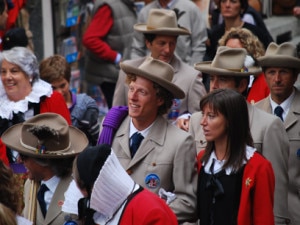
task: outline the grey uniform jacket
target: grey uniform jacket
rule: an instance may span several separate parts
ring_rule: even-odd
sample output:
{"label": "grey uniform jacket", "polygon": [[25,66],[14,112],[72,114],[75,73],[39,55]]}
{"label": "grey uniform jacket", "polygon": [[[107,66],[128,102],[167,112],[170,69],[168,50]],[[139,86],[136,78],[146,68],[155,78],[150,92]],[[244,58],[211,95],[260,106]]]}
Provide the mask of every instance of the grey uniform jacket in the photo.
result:
{"label": "grey uniform jacket", "polygon": [[123,167],[133,179],[137,183],[154,193],[158,193],[159,189],[162,188],[169,192],[173,192],[176,196],[176,199],[170,203],[170,207],[176,215],[180,224],[187,220],[195,219],[196,209],[196,196],[197,182],[196,159],[196,152],[192,136],[167,122],[162,116],[159,115],[151,127],[147,136],[145,137],[133,158],[131,156],[129,146],[129,136],[130,118],[128,115],[122,123],[116,133],[112,144],[112,148],[120,161]]}
{"label": "grey uniform jacket", "polygon": [[[62,207],[62,205],[64,202],[64,194],[67,189],[68,189],[69,185],[72,180],[72,176],[69,177],[61,180],[56,189],[50,204],[45,218],[43,217],[38,201],[36,201],[37,206],[36,215],[36,225],[60,225],[64,224],[66,215],[70,215],[61,211]],[[24,216],[28,215],[29,207],[28,209],[28,204],[30,197],[30,182],[28,179],[25,183],[24,190],[24,198],[25,206],[23,212]],[[72,219],[73,217],[75,215],[72,215]]]}
{"label": "grey uniform jacket", "polygon": [[[295,95],[293,100],[292,100],[290,108],[285,120],[283,123],[287,133],[289,140],[290,146],[289,150],[288,169],[289,178],[288,195],[289,212],[290,212],[293,224],[300,224],[300,163],[300,92],[295,88]],[[269,113],[272,113],[272,110],[270,101],[270,97],[267,97],[256,104],[256,106]]]}
{"label": "grey uniform jacket", "polygon": [[[205,87],[202,82],[201,73],[185,63],[184,63],[178,58],[175,55],[170,63],[174,70],[174,76],[172,82],[181,88],[184,92],[186,96],[184,99],[177,99],[176,102],[179,107],[179,114],[183,113],[188,112],[192,113],[200,110],[199,104],[201,99],[206,93]],[[118,79],[113,99],[113,106],[123,105],[127,105],[128,101],[127,100],[128,86],[125,82],[126,78],[126,74],[121,70],[120,70]],[[142,58],[126,61],[124,62],[128,64],[137,67],[143,63],[145,59],[145,57]]]}
{"label": "grey uniform jacket", "polygon": [[[174,0],[170,10],[177,9],[181,15],[178,20],[178,24],[188,29],[191,33],[191,35],[182,35],[178,36],[176,50],[176,55],[178,56],[185,62],[192,66],[196,63],[202,61],[206,51],[205,41],[207,40],[207,33],[205,20],[203,18],[200,11],[196,5],[192,1],[188,0]],[[142,57],[147,55],[147,50],[145,44],[144,38],[142,33],[134,31],[132,46],[131,57],[133,59],[138,57]],[[154,0],[146,5],[139,13],[137,21],[139,23],[147,23],[148,15],[151,9],[156,8],[160,8],[158,0]]]}
{"label": "grey uniform jacket", "polygon": [[[248,103],[248,108],[250,128],[254,143],[254,147],[261,153],[271,162],[275,176],[275,187],[274,206],[275,224],[285,224],[289,217],[288,208],[287,195],[288,175],[287,168],[289,143],[287,135],[281,120],[274,116],[267,113]],[[197,152],[205,148],[206,144],[205,136],[204,136],[200,122],[202,115],[200,111],[192,115],[190,121],[189,131],[195,139]]]}

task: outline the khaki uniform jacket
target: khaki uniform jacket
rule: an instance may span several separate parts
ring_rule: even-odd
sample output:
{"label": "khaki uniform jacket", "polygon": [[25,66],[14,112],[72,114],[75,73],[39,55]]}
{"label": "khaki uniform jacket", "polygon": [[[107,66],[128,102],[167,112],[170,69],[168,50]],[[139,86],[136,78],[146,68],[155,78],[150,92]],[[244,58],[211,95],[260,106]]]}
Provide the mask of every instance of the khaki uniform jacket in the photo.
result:
{"label": "khaki uniform jacket", "polygon": [[[293,99],[288,113],[284,122],[283,123],[287,133],[289,140],[290,146],[289,150],[288,169],[289,178],[288,199],[288,204],[289,204],[288,208],[291,215],[292,220],[292,224],[300,224],[300,163],[300,92],[295,88],[295,95]],[[256,104],[256,106],[269,113],[272,113],[272,110],[270,101],[270,97],[267,97]]]}
{"label": "khaki uniform jacket", "polygon": [[[274,206],[275,224],[286,224],[289,219],[287,196],[288,175],[287,168],[289,143],[287,135],[281,121],[277,117],[270,115],[248,103],[248,107],[250,128],[254,143],[254,147],[261,153],[271,162],[275,176],[275,187]],[[205,148],[206,142],[200,122],[202,115],[200,111],[191,116],[189,131],[195,139],[197,152]]]}
{"label": "khaki uniform jacket", "polygon": [[[72,179],[71,175],[70,177],[61,180],[56,189],[50,204],[45,218],[43,216],[38,201],[36,200],[37,207],[36,216],[36,225],[60,225],[64,224],[65,220],[65,216],[70,214],[65,213],[61,211],[63,203],[64,203],[64,194],[68,187]],[[24,197],[25,207],[23,211],[24,216],[28,215],[28,209],[29,211],[28,205],[30,197],[30,182],[28,179],[25,183],[24,190]],[[72,219],[73,217],[75,215],[72,215]]]}
{"label": "khaki uniform jacket", "polygon": [[176,199],[170,203],[170,207],[176,215],[179,223],[189,220],[196,220],[196,198],[197,180],[196,157],[196,152],[192,136],[167,122],[162,116],[158,116],[151,127],[147,136],[145,137],[133,158],[131,158],[129,143],[130,116],[127,116],[122,123],[116,133],[112,144],[112,148],[123,167],[133,179],[137,183],[154,193],[158,193],[159,189],[162,188],[176,195]]}
{"label": "khaki uniform jacket", "polygon": [[[181,88],[184,92],[186,96],[184,99],[177,100],[177,104],[180,104],[179,109],[179,114],[188,112],[192,113],[200,110],[199,104],[201,99],[206,93],[206,91],[202,81],[201,73],[185,63],[184,63],[178,58],[175,55],[170,64],[174,69],[174,76],[172,82]],[[126,79],[126,74],[120,69],[119,76],[114,93],[113,102],[113,106],[127,105],[128,101],[128,86],[125,81]],[[142,58],[126,61],[124,62],[128,64],[137,67],[143,63],[145,59],[145,57]]]}

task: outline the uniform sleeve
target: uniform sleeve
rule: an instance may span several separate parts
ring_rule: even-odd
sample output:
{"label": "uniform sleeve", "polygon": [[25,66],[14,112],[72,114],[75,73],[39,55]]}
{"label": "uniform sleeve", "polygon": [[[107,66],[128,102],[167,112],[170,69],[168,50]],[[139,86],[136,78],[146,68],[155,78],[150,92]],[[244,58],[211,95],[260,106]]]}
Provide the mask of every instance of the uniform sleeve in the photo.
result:
{"label": "uniform sleeve", "polygon": [[169,205],[173,211],[176,215],[179,223],[186,221],[192,220],[192,221],[196,219],[196,199],[197,179],[196,156],[196,152],[194,142],[192,136],[188,135],[185,140],[181,142],[179,146],[174,159],[173,167],[173,177],[174,189],[173,193],[176,195],[176,199]]}
{"label": "uniform sleeve", "polygon": [[71,122],[71,120],[70,113],[64,100],[63,96],[59,93],[55,91],[53,91],[53,94],[49,97],[46,98],[41,102],[40,107],[40,113],[51,112],[59,114],[65,118],[69,125],[73,124]]}
{"label": "uniform sleeve", "polygon": [[280,119],[276,118],[268,127],[264,133],[264,136],[262,150],[263,155],[271,162],[274,170],[275,176],[275,187],[276,185],[275,194],[275,201],[274,210],[275,218],[284,221],[288,219],[287,210],[288,205],[287,200],[288,196],[288,192],[287,188],[288,184],[288,168],[289,146],[289,140],[286,131],[282,122]]}
{"label": "uniform sleeve", "polygon": [[188,112],[192,114],[192,113],[201,111],[200,110],[200,101],[204,95],[205,96],[207,93],[204,84],[202,83],[202,79],[201,74],[199,74],[195,76],[194,82],[192,82],[190,88],[189,87],[188,105]]}

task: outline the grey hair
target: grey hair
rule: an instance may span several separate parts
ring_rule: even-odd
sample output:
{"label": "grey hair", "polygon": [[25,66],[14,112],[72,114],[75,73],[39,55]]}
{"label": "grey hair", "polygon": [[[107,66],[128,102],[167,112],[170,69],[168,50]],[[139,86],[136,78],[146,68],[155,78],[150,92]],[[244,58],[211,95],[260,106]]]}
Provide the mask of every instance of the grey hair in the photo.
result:
{"label": "grey hair", "polygon": [[15,47],[11,49],[3,51],[0,54],[0,65],[2,65],[3,60],[5,60],[10,63],[14,64],[20,67],[23,72],[28,76],[31,81],[32,84],[34,81],[39,79],[39,64],[36,57],[32,51],[27,48],[23,47]]}

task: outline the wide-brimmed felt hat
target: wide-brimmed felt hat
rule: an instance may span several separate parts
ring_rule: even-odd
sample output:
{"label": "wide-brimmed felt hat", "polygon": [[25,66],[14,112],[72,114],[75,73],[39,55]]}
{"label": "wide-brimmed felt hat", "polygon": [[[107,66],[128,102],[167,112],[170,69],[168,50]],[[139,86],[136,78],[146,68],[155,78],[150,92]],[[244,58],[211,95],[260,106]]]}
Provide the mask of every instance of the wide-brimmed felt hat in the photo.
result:
{"label": "wide-brimmed felt hat", "polygon": [[55,113],[42,113],[31,118],[22,123],[17,124],[7,129],[1,137],[3,142],[10,148],[17,151],[21,154],[37,158],[65,158],[75,156],[88,146],[88,139],[84,133],[75,127],[68,125],[67,121],[60,115]]}
{"label": "wide-brimmed felt hat", "polygon": [[161,9],[151,9],[148,16],[147,23],[137,24],[134,25],[134,29],[137,31],[144,33],[154,34],[167,35],[173,36],[182,35],[190,35],[190,31],[186,28],[182,27],[178,25],[177,20],[176,14],[173,10]]}
{"label": "wide-brimmed felt hat", "polygon": [[273,43],[270,43],[266,51],[264,56],[260,57],[257,59],[260,66],[265,67],[283,67],[287,68],[300,69],[300,60],[297,54],[297,51],[296,46],[289,42],[285,42],[279,45],[275,44],[277,43],[271,42]]}
{"label": "wide-brimmed felt hat", "polygon": [[255,65],[255,61],[251,56],[247,55],[247,51],[243,48],[232,48],[224,46],[220,46],[217,50],[216,54],[213,61],[209,61],[197,63],[194,65],[195,69],[196,69],[204,73],[217,75],[238,76],[244,76],[255,75],[261,73],[262,71],[261,67]]}
{"label": "wide-brimmed felt hat", "polygon": [[172,93],[175,98],[177,98],[181,99],[185,97],[185,94],[182,89],[181,89],[176,85],[172,83],[173,75],[174,77],[174,72],[173,68],[169,64],[164,62],[160,60],[154,59],[151,57],[147,57],[143,63],[138,67],[135,67],[125,63],[120,63],[120,66],[123,71],[127,74],[134,74],[134,75],[143,77],[156,83],[167,90],[171,93]]}

